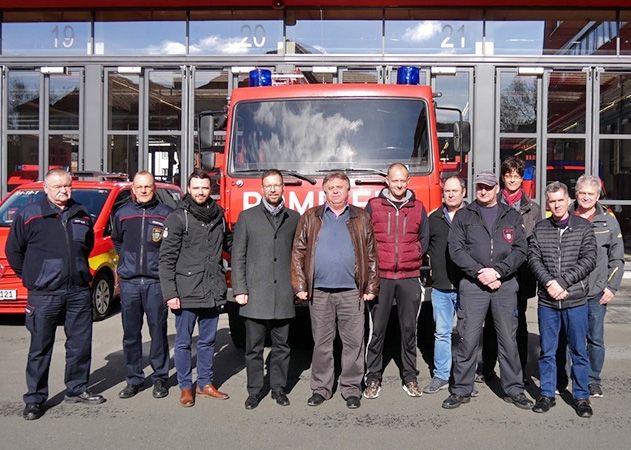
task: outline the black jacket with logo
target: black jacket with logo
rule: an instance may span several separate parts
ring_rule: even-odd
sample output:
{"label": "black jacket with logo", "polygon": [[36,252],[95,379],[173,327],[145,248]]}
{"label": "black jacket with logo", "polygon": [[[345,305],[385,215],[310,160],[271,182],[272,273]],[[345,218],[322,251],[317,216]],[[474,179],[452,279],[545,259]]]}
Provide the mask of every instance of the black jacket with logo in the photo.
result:
{"label": "black jacket with logo", "polygon": [[468,279],[481,285],[477,280],[477,274],[480,269],[487,267],[495,269],[501,276],[500,281],[504,282],[514,277],[518,269],[526,259],[527,246],[524,231],[522,217],[515,209],[499,203],[497,217],[492,227],[488,227],[481,213],[481,207],[476,201],[459,210],[455,215],[449,234],[449,253],[453,261],[462,271]]}
{"label": "black jacket with logo", "polygon": [[71,199],[63,211],[52,206],[45,196],[40,202],[29,204],[15,216],[6,245],[6,253],[9,263],[15,272],[22,280],[25,287],[31,292],[50,293],[63,291],[72,288],[87,288],[91,279],[88,258],[94,244],[93,224],[87,209]]}
{"label": "black jacket with logo", "polygon": [[166,218],[172,212],[172,208],[159,202],[156,197],[151,201],[143,204],[131,200],[121,207],[115,214],[112,232],[112,240],[119,257],[117,271],[122,280],[127,280],[138,278],[144,278],[157,282],[159,278],[159,252]]}

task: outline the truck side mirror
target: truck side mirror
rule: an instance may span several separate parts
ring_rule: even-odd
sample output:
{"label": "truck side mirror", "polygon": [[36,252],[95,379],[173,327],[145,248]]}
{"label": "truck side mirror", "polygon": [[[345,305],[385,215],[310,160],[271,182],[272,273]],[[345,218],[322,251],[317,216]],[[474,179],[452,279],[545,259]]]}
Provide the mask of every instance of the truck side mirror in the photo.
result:
{"label": "truck side mirror", "polygon": [[471,127],[470,122],[462,120],[454,122],[453,131],[453,136],[454,148],[457,153],[465,154],[469,153],[471,146]]}
{"label": "truck side mirror", "polygon": [[203,152],[204,150],[208,151],[213,149],[214,131],[214,117],[212,113],[201,113],[199,116],[199,128],[198,132],[199,144],[199,150]]}

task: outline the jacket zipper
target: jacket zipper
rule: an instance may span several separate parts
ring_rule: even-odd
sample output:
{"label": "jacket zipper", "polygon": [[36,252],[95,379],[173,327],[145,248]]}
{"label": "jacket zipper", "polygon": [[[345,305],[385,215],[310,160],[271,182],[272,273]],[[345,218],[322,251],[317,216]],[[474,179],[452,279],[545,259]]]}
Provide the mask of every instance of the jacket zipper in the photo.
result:
{"label": "jacket zipper", "polygon": [[62,215],[60,215],[62,218],[61,222],[64,229],[64,234],[66,242],[66,247],[68,254],[69,268],[68,277],[70,278],[68,281],[70,285],[71,278],[75,271],[74,266],[74,262],[72,256],[71,244],[69,239],[67,225],[67,219],[64,219]]}
{"label": "jacket zipper", "polygon": [[[144,207],[143,210],[141,225],[141,229],[140,252],[140,268],[141,272],[144,272],[144,262],[143,264],[144,256],[144,247],[145,225],[145,220],[146,210]],[[141,277],[141,284],[144,284],[144,277]]]}
{"label": "jacket zipper", "polygon": [[395,229],[395,262],[394,271],[397,272],[398,270],[398,243],[399,231],[398,233],[399,227],[399,209],[395,207],[396,211],[395,218],[396,216]]}
{"label": "jacket zipper", "polygon": [[[563,234],[561,230],[559,227],[558,234],[559,237],[558,242],[558,249],[557,247],[558,255],[558,271],[559,277],[561,274],[562,257],[561,254],[561,242],[564,232]],[[557,308],[561,310],[561,301],[556,301]]]}

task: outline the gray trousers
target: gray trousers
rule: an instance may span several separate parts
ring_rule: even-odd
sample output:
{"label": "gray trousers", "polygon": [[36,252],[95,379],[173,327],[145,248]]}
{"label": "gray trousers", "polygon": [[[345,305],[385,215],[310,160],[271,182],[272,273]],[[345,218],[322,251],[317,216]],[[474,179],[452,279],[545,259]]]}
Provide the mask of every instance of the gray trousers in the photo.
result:
{"label": "gray trousers", "polygon": [[346,290],[325,290],[314,289],[313,297],[310,303],[310,310],[312,330],[314,345],[311,369],[311,390],[327,399],[331,398],[334,381],[334,363],[333,344],[336,334],[336,318],[337,328],[342,344],[341,372],[339,380],[341,394],[345,398],[361,395],[361,385],[364,369],[364,301],[360,299],[358,289]]}
{"label": "gray trousers", "polygon": [[470,395],[473,390],[480,336],[487,312],[490,306],[493,317],[495,329],[497,335],[501,385],[505,394],[512,396],[523,393],[523,382],[522,371],[516,341],[516,333],[518,322],[517,299],[517,283],[515,279],[507,281],[496,291],[485,290],[467,279],[463,279],[460,283],[460,302],[457,312],[457,331],[459,338],[457,345],[453,370],[454,383],[452,393],[464,396]]}

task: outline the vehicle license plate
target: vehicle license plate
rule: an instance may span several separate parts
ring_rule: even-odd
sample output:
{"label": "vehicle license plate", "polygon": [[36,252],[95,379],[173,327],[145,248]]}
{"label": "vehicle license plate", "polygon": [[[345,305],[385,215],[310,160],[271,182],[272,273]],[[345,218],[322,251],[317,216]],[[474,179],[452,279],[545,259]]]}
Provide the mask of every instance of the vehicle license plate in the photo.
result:
{"label": "vehicle license plate", "polygon": [[15,300],[17,297],[17,290],[0,290],[0,301],[5,300]]}

